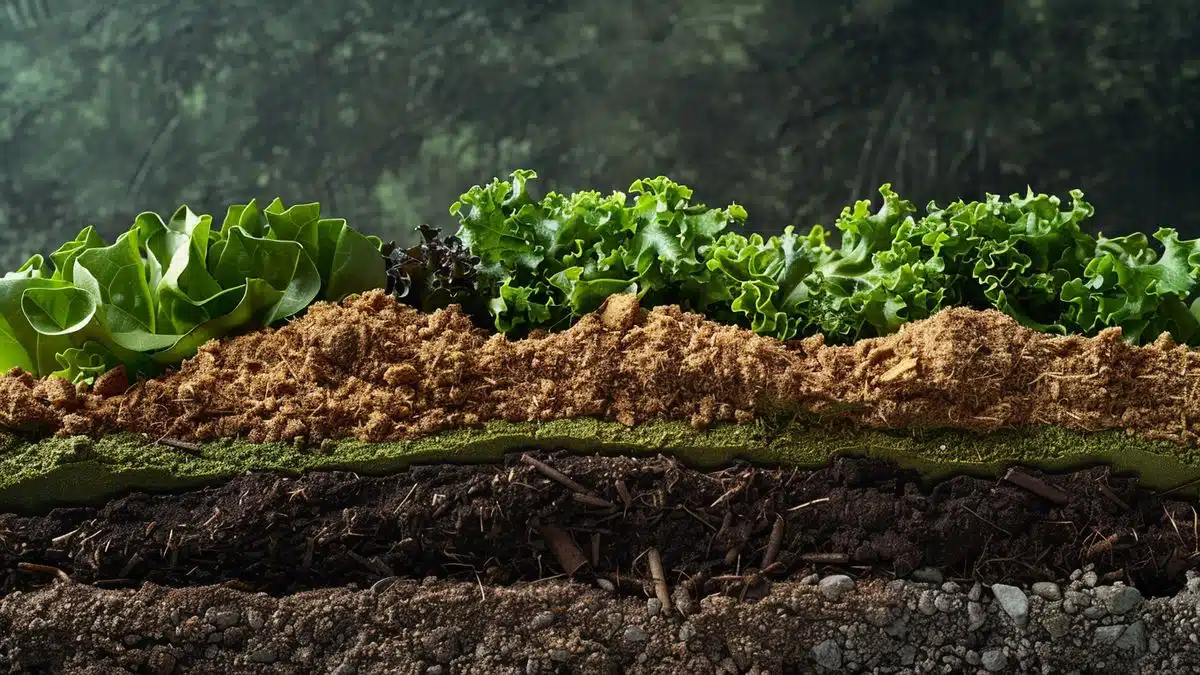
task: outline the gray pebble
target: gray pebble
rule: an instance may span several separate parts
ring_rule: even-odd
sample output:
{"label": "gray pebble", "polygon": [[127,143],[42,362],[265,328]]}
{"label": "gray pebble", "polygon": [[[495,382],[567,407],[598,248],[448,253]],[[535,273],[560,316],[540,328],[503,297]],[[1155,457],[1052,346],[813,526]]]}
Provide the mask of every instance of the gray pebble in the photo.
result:
{"label": "gray pebble", "polygon": [[856,585],[853,579],[846,575],[831,575],[822,579],[819,583],[819,589],[821,593],[827,600],[834,601],[838,601],[848,593],[856,589]]}
{"label": "gray pebble", "polygon": [[918,608],[921,613],[931,617],[938,611],[935,605],[936,593],[931,590],[926,590],[921,593],[918,602]]}
{"label": "gray pebble", "polygon": [[962,600],[960,596],[956,594],[946,593],[937,595],[934,601],[936,609],[943,613],[954,613],[960,611],[962,607]]}
{"label": "gray pebble", "polygon": [[684,622],[679,629],[678,637],[681,642],[686,642],[692,639],[696,634],[695,628],[688,622]]}
{"label": "gray pebble", "polygon": [[246,616],[247,623],[252,630],[259,630],[265,625],[264,617],[257,611],[252,609],[247,611]]}
{"label": "gray pebble", "polygon": [[1002,609],[1013,621],[1018,627],[1023,627],[1028,622],[1029,603],[1028,598],[1020,588],[1003,584],[993,584],[991,589]]}
{"label": "gray pebble", "polygon": [[1115,642],[1115,645],[1118,649],[1130,651],[1139,656],[1145,653],[1148,649],[1148,642],[1145,623],[1140,620],[1128,625],[1126,629]]}
{"label": "gray pebble", "polygon": [[1047,600],[1056,601],[1062,599],[1062,591],[1058,584],[1051,582],[1037,582],[1032,585],[1032,592],[1036,595]]}
{"label": "gray pebble", "polygon": [[820,575],[815,573],[806,576],[799,581],[800,585],[816,585],[820,580]]}
{"label": "gray pebble", "polygon": [[982,583],[976,581],[968,593],[968,600],[975,602],[979,602],[982,598]]}
{"label": "gray pebble", "polygon": [[597,585],[603,590],[607,592],[611,592],[615,591],[615,586],[610,580],[603,578],[598,578],[596,581]]}
{"label": "gray pebble", "polygon": [[1004,670],[1007,666],[1007,657],[1001,649],[992,649],[983,652],[981,659],[983,667],[990,672],[999,672]]}
{"label": "gray pebble", "polygon": [[436,665],[430,666],[425,669],[426,675],[443,675],[444,670],[440,663]]}
{"label": "gray pebble", "polygon": [[650,617],[654,617],[660,614],[662,607],[662,602],[657,598],[649,598],[647,601],[647,612]]}
{"label": "gray pebble", "polygon": [[1122,615],[1136,608],[1142,602],[1142,595],[1135,587],[1123,586],[1107,586],[1096,589],[1095,597],[1098,604],[1105,607],[1109,613],[1116,615]]}
{"label": "gray pebble", "polygon": [[624,639],[629,642],[645,642],[649,637],[646,631],[639,626],[632,625],[625,628],[623,634]]}
{"label": "gray pebble", "polygon": [[276,656],[273,650],[265,648],[261,648],[251,651],[246,658],[251,662],[256,663],[272,663],[276,660]]}
{"label": "gray pebble", "polygon": [[534,616],[530,623],[531,630],[538,631],[546,628],[553,624],[555,617],[554,613],[550,611],[543,611]]}
{"label": "gray pebble", "polygon": [[969,601],[967,606],[968,620],[968,632],[974,632],[981,628],[986,622],[986,613],[981,603],[976,601]]}
{"label": "gray pebble", "polygon": [[1081,579],[1087,587],[1094,587],[1098,582],[1098,574],[1094,571],[1087,571],[1082,575]]}
{"label": "gray pebble", "polygon": [[814,660],[820,665],[827,669],[835,671],[841,669],[842,663],[842,653],[840,648],[836,641],[832,638],[824,641],[812,648],[811,653]]}

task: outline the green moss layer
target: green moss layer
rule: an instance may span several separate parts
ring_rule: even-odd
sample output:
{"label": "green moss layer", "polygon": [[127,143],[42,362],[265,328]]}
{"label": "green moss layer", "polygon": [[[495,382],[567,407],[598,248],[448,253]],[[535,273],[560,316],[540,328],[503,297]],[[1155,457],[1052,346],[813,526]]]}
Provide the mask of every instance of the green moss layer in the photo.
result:
{"label": "green moss layer", "polygon": [[727,425],[700,432],[681,422],[663,422],[631,428],[591,419],[573,419],[544,423],[493,423],[480,428],[460,429],[407,442],[369,443],[349,439],[325,444],[320,448],[289,444],[255,444],[229,438],[202,444],[197,452],[174,449],[135,435],[114,435],[95,441],[82,437],[25,441],[12,436],[0,437],[0,511],[35,512],[57,505],[92,503],[134,490],[163,491],[193,488],[218,482],[248,471],[299,472],[322,469],[349,470],[368,475],[386,474],[415,463],[495,461],[506,452],[527,448],[563,449],[579,453],[671,454],[696,467],[715,467],[737,458],[778,466],[818,467],[839,454],[882,457],[918,471],[930,481],[961,473],[993,477],[1011,465],[1030,465],[1053,471],[1101,463],[1140,474],[1144,486],[1194,498],[1200,494],[1200,453],[1170,443],[1149,441],[1115,432],[1085,433],[1054,427],[1026,427],[983,435],[951,430],[915,432],[867,430],[852,427],[780,422]]}

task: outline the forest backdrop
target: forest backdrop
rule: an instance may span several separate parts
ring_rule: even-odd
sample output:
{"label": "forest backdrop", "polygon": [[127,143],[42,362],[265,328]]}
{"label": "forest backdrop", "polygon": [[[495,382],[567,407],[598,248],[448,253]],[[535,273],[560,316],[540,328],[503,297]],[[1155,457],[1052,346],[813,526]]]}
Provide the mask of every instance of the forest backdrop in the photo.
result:
{"label": "forest backdrop", "polygon": [[1200,234],[1193,191],[1200,169],[1196,124],[1200,101],[1200,2],[1193,0],[974,0],[856,0],[840,3],[787,0],[534,1],[346,0],[299,3],[289,0],[121,0],[105,3],[0,0],[0,264],[11,270],[33,252],[48,252],[90,223],[111,239],[143,209],[168,213],[182,203],[220,216],[229,203],[280,196],[289,202],[317,201],[361,230],[408,242],[417,223],[454,227],[447,207],[467,188],[519,167],[534,168],[552,189],[625,189],[634,178],[663,173],[694,188],[698,199],[716,206],[736,201],[748,207],[753,230],[776,233],[786,225],[830,224],[845,204],[871,197],[885,181],[917,204],[1033,189],[1061,194],[1080,186],[1097,208],[1094,224],[1111,234],[1173,225],[1189,238]]}

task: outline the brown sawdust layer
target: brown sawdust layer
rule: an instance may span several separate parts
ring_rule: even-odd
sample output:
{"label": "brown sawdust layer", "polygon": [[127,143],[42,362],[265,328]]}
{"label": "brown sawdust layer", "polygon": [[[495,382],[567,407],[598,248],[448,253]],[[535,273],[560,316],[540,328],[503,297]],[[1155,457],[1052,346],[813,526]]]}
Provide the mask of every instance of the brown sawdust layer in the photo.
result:
{"label": "brown sawdust layer", "polygon": [[985,432],[1010,425],[1055,424],[1082,430],[1123,429],[1153,438],[1193,444],[1197,438],[1200,399],[1193,395],[1200,370],[1200,354],[1164,336],[1146,347],[1126,344],[1116,328],[1092,338],[1051,336],[1027,329],[1000,312],[955,308],[907,325],[897,334],[844,346],[825,345],[821,336],[785,343],[666,306],[644,311],[631,296],[616,296],[568,330],[516,340],[479,330],[457,307],[424,315],[376,291],[335,304],[318,303],[289,325],[206,344],[177,371],[129,386],[120,368],[99,379],[91,389],[51,377],[38,380],[16,369],[0,377],[0,425],[65,435],[129,431],[194,440],[243,436],[254,442],[355,437],[369,441],[401,440],[490,420],[543,421],[580,416],[607,418],[629,425],[663,418],[688,420],[700,428],[718,421],[747,422],[767,411],[828,413],[871,427],[955,427]]}

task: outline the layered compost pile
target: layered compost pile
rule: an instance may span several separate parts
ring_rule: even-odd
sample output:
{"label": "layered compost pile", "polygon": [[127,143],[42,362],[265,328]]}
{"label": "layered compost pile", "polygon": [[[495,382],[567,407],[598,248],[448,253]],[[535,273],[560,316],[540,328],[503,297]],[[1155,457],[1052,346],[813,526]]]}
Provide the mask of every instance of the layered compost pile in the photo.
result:
{"label": "layered compost pile", "polygon": [[917,209],[884,186],[877,209],[866,200],[846,209],[831,230],[743,236],[744,209],[699,205],[687,188],[662,177],[637,181],[627,192],[531,195],[532,171],[472,188],[450,209],[461,225],[453,237],[422,225],[416,246],[389,245],[308,204],[234,205],[220,224],[183,206],[167,220],[146,212],[112,245],[89,230],[0,280],[0,664],[15,672],[295,673],[640,672],[1194,672],[1200,662],[1194,627],[1200,598],[1196,376],[1200,375],[1200,241],[1182,241],[1173,230],[1111,238],[1087,233],[1088,202],[1031,193]]}

